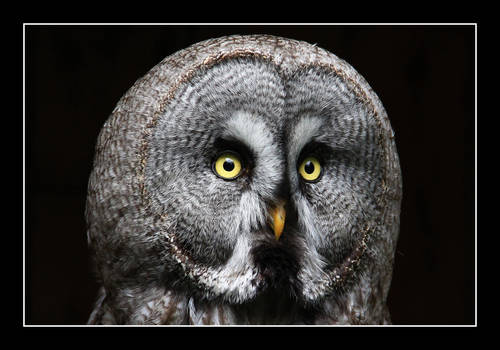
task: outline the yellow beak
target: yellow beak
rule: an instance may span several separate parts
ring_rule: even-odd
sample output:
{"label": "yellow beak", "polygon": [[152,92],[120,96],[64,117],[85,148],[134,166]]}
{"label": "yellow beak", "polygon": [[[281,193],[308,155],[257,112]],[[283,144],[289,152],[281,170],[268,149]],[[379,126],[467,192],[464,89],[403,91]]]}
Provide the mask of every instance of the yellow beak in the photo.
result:
{"label": "yellow beak", "polygon": [[276,241],[277,240],[279,240],[284,228],[286,215],[285,204],[285,202],[281,202],[281,203],[271,208],[269,212],[272,221],[270,224],[274,232]]}

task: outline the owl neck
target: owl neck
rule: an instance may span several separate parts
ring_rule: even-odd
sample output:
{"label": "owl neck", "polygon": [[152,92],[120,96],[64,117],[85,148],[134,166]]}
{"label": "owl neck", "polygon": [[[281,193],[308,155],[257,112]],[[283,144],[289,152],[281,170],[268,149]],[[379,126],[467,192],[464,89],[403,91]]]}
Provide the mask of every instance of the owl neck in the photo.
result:
{"label": "owl neck", "polygon": [[[269,324],[280,325],[321,324],[386,324],[391,322],[385,302],[387,292],[380,282],[361,278],[346,294],[325,299],[312,307],[306,307],[278,289],[260,295],[251,301],[240,304],[230,304],[222,302],[205,301],[181,292],[160,288],[150,288],[146,290],[122,290],[118,295],[106,296],[104,290],[90,323],[97,324],[168,324],[221,325],[225,324],[238,325],[264,325]],[[116,314],[117,310],[121,310],[121,314]]]}
{"label": "owl neck", "polygon": [[312,322],[312,316],[307,309],[302,307],[288,296],[279,293],[279,291],[269,291],[248,302],[240,304],[234,304],[214,303],[197,301],[192,298],[189,300],[188,315],[188,323],[193,324],[225,324],[258,325],[302,324]]}
{"label": "owl neck", "polygon": [[[249,302],[236,305],[221,304],[197,301],[191,297],[187,302],[186,320],[188,324],[230,324],[253,325],[310,325],[347,324],[386,324],[391,322],[386,306],[378,295],[364,295],[365,288],[355,289],[341,297],[334,297],[326,299],[316,305],[306,307],[291,298],[276,291],[270,292],[260,296]],[[370,292],[377,293],[377,288]]]}

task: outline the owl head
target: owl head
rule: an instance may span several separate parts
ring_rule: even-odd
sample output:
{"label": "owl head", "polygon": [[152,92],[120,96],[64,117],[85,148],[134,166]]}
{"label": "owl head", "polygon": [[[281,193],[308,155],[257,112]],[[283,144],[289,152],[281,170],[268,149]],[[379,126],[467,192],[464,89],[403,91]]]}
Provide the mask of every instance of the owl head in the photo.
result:
{"label": "owl head", "polygon": [[109,299],[118,301],[128,295],[128,306],[133,298],[152,300],[153,291],[166,291],[209,303],[240,306],[270,293],[287,298],[304,307],[318,307],[328,300],[346,304],[366,303],[376,295],[377,307],[384,305],[390,283],[395,246],[398,234],[401,193],[401,176],[393,132],[382,104],[367,83],[351,66],[331,53],[308,43],[271,36],[254,35],[225,37],[201,42],[167,57],[136,82],[120,100],[98,137],[93,170],[90,177],[86,213],[89,243],[93,249],[100,280]]}

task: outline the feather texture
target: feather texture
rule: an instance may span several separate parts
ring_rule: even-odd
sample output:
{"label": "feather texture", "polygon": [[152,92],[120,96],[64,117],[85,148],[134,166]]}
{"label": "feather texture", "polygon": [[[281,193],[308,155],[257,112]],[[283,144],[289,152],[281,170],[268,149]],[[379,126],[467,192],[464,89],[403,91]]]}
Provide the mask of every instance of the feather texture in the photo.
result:
{"label": "feather texture", "polygon": [[[99,134],[93,168],[89,181],[86,213],[88,236],[102,288],[88,324],[384,324],[390,322],[386,301],[391,279],[395,248],[399,231],[399,215],[402,192],[400,168],[392,128],[381,102],[363,78],[348,64],[331,53],[308,43],[266,35],[226,37],[204,41],[167,57],[134,84],[120,100]],[[240,158],[243,170],[235,179],[227,180],[214,173],[213,162],[227,150]],[[321,165],[321,179],[306,182],[297,171],[301,159],[313,155]],[[279,240],[273,236],[269,212],[278,203],[286,203],[285,228]]]}

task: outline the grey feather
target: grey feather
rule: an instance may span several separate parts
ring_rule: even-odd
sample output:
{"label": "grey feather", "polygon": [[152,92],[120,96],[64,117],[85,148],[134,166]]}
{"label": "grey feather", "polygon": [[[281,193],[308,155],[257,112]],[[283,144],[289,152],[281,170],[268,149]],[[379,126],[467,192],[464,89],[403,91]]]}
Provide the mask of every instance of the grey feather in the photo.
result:
{"label": "grey feather", "polygon": [[[401,172],[392,128],[381,102],[366,82],[349,64],[320,47],[299,41],[265,35],[226,37],[204,41],[167,57],[134,84],[120,100],[99,134],[92,172],[89,179],[86,215],[89,241],[102,289],[88,324],[390,324],[386,301],[390,285],[398,232],[402,187]],[[213,162],[227,148],[240,153],[244,169],[241,176],[229,181],[214,175]],[[322,173],[319,182],[303,181],[297,170],[301,159],[312,153],[321,160]],[[280,239],[276,240],[269,225],[270,209],[283,199],[286,203],[286,227]]]}

